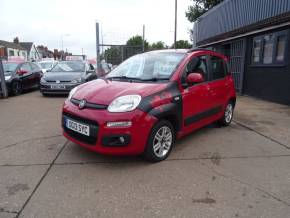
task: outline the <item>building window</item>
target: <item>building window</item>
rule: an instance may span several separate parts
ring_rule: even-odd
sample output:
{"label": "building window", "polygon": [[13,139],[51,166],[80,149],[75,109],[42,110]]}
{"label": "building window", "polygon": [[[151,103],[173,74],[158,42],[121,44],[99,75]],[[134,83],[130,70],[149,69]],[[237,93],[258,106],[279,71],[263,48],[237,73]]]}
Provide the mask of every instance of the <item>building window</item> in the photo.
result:
{"label": "building window", "polygon": [[265,36],[264,37],[263,55],[263,64],[272,64],[273,62],[273,48],[274,44],[272,35],[267,35]]}
{"label": "building window", "polygon": [[255,39],[253,45],[253,63],[259,63],[260,61],[260,56],[262,41],[261,39]]}
{"label": "building window", "polygon": [[286,41],[286,36],[284,35],[280,35],[282,36],[278,36],[277,39],[277,45],[276,60],[278,62],[283,62],[284,60],[285,55]]}
{"label": "building window", "polygon": [[14,56],[14,50],[9,50],[9,56]]}
{"label": "building window", "polygon": [[288,31],[282,31],[274,33],[265,35],[253,38],[252,60],[252,64],[255,65],[267,65],[284,64],[285,60],[286,48],[287,45]]}

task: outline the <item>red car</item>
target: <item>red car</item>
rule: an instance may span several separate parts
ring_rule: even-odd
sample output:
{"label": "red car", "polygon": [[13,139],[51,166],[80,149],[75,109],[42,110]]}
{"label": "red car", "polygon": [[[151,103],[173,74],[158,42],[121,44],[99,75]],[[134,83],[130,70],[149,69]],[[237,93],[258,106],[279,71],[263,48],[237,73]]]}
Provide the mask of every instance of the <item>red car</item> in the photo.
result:
{"label": "red car", "polygon": [[222,125],[228,126],[231,122],[236,101],[236,96],[233,79],[229,71],[226,57],[218,53],[207,50],[165,50],[145,53],[134,56],[125,61],[105,77],[79,86],[72,90],[63,107],[62,123],[64,136],[73,142],[98,153],[112,155],[132,155],[143,154],[146,160],[157,162],[166,159],[170,153],[176,140],[204,126],[217,121]]}

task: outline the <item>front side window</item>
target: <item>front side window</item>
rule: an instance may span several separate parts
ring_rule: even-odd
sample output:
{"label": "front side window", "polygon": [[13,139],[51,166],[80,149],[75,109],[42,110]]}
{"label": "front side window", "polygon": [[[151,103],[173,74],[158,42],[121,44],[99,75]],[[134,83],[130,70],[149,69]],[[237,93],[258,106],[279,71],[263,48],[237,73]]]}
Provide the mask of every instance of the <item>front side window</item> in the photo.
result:
{"label": "front side window", "polygon": [[226,71],[225,64],[224,60],[221,58],[214,56],[212,56],[211,59],[211,64],[212,76],[212,80],[221,79],[225,77],[227,73]]}
{"label": "front side window", "polygon": [[204,56],[197,56],[191,59],[186,66],[184,73],[182,75],[182,79],[181,77],[182,83],[186,86],[187,84],[186,79],[189,74],[192,73],[198,73],[202,75],[204,79],[204,81],[207,81],[208,79],[208,73],[207,60],[207,56],[203,55]]}

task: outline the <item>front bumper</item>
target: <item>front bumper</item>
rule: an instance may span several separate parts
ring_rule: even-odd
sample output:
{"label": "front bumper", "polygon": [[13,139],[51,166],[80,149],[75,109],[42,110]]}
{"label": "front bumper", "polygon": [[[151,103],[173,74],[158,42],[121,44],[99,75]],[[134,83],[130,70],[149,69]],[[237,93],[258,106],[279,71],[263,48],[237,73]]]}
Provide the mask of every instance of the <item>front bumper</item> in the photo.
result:
{"label": "front bumper", "polygon": [[[123,113],[111,113],[104,109],[103,110],[87,109],[79,110],[79,107],[66,100],[63,107],[62,124],[64,136],[71,141],[81,146],[98,153],[110,155],[135,155],[143,153],[147,142],[148,137],[153,126],[157,120],[156,118],[142,111],[137,109],[131,112]],[[68,118],[86,125],[90,125],[90,136],[85,136],[68,129],[65,124],[65,119]],[[132,126],[128,127],[107,127],[107,122],[117,122],[120,121],[132,121]]]}
{"label": "front bumper", "polygon": [[[69,93],[72,89],[80,84],[71,83],[67,83],[61,84],[63,83],[58,84],[54,83],[40,83],[40,92],[44,94],[69,94]],[[66,88],[53,88],[51,87],[55,85],[61,85],[65,87]]]}

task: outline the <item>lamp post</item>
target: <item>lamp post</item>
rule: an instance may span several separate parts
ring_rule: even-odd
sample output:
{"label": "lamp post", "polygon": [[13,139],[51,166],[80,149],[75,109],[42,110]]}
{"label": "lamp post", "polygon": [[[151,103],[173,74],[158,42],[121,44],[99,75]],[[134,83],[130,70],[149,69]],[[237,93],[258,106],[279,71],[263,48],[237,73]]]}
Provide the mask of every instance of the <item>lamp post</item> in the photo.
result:
{"label": "lamp post", "polygon": [[64,47],[63,49],[64,45],[63,47],[64,42],[63,44],[63,38],[67,36],[70,36],[70,34],[62,34],[61,37],[61,48],[62,48],[61,61],[63,59]]}
{"label": "lamp post", "polygon": [[174,47],[176,50],[176,46],[177,34],[177,0],[175,0],[175,23],[174,38]]}

